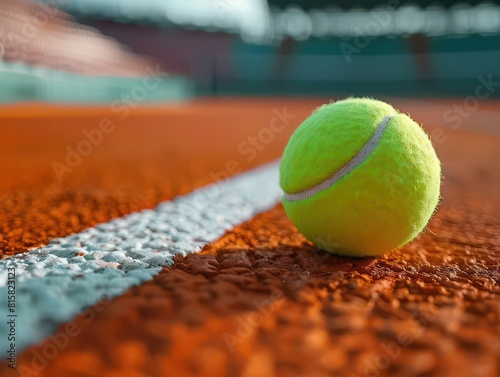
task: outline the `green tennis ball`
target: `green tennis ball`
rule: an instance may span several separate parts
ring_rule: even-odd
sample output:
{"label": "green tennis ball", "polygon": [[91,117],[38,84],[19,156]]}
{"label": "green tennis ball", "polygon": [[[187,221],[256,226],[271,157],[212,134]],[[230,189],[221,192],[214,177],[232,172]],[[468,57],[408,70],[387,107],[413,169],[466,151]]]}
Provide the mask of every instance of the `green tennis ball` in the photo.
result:
{"label": "green tennis ball", "polygon": [[320,106],[299,126],[291,137],[284,151],[280,166],[280,185],[284,192],[282,202],[288,216],[304,236],[320,248],[333,253],[351,256],[374,256],[383,254],[406,244],[416,237],[427,224],[439,201],[441,178],[440,163],[429,139],[420,126],[407,115],[401,114],[390,105],[381,101],[365,98],[349,98],[337,102]]}

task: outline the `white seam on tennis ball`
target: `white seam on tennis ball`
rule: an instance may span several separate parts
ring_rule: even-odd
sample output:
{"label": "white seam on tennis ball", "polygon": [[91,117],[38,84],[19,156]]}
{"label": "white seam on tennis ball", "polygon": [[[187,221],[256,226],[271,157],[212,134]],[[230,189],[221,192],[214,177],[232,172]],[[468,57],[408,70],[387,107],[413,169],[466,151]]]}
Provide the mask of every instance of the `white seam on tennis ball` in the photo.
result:
{"label": "white seam on tennis ball", "polygon": [[317,193],[330,187],[336,183],[343,177],[362,164],[378,144],[383,135],[384,132],[388,125],[390,120],[397,115],[389,115],[384,117],[377,127],[372,136],[359,152],[347,163],[339,170],[322,182],[317,185],[302,191],[295,193],[285,193],[283,197],[285,200],[292,201],[297,201],[309,198]]}

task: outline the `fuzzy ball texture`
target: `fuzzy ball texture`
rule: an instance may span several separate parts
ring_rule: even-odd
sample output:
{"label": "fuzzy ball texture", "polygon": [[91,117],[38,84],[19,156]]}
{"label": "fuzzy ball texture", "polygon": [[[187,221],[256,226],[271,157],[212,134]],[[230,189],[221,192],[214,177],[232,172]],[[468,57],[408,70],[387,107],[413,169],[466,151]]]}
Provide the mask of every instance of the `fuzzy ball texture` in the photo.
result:
{"label": "fuzzy ball texture", "polygon": [[[383,254],[404,245],[412,240],[423,230],[436,208],[440,195],[441,174],[440,163],[429,139],[421,127],[408,116],[400,113],[390,105],[381,101],[365,98],[350,98],[333,103],[320,106],[295,130],[284,151],[280,166],[280,185],[285,193],[282,201],[287,215],[305,237],[322,249],[333,253],[351,256],[374,256]],[[316,187],[340,171],[344,174],[336,182],[308,196],[307,190]],[[386,126],[379,140],[373,140],[374,135],[385,119]],[[358,153],[371,144],[369,154],[360,163]],[[349,163],[353,159],[357,164]]]}

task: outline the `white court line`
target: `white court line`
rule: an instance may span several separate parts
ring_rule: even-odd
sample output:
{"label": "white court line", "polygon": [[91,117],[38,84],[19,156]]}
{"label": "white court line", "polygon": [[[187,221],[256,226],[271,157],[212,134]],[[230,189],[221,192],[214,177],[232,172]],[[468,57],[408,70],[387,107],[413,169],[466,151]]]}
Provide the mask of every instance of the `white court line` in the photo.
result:
{"label": "white court line", "polygon": [[19,350],[40,341],[55,331],[60,323],[68,321],[102,299],[110,299],[122,294],[129,288],[151,279],[165,266],[171,265],[176,254],[184,255],[201,250],[203,246],[218,239],[229,229],[276,205],[283,194],[278,184],[278,163],[274,162],[232,178],[197,190],[190,194],[162,203],[154,210],[146,210],[115,219],[64,238],[54,239],[46,246],[0,261],[0,354],[5,355],[7,351],[7,329],[4,325],[7,317],[7,269],[14,266],[17,275],[16,292],[17,335],[16,343]]}

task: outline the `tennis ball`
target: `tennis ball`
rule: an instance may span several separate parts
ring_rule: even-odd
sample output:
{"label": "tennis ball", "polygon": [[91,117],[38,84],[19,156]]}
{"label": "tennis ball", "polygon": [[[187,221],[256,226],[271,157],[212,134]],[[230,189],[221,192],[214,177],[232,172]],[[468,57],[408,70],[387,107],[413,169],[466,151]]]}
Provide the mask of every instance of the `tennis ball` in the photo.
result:
{"label": "tennis ball", "polygon": [[405,114],[401,114],[390,105],[381,101],[367,98],[349,98],[337,102],[320,106],[299,126],[291,137],[284,151],[280,165],[280,185],[284,192],[282,201],[287,215],[303,235],[320,248],[336,254],[351,256],[374,256],[383,254],[406,244],[416,237],[427,224],[439,201],[441,176],[440,162],[427,135],[418,124]]}

